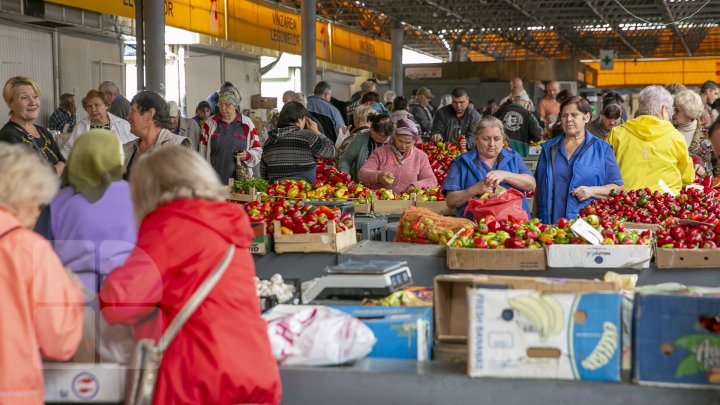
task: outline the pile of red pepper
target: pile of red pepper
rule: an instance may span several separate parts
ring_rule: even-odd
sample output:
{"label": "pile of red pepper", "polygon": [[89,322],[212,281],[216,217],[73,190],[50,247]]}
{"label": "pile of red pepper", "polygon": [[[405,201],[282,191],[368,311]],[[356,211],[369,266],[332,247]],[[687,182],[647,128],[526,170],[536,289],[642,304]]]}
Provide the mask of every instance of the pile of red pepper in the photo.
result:
{"label": "pile of red pepper", "polygon": [[318,162],[316,168],[316,182],[324,184],[348,183],[352,181],[351,175],[338,169],[333,165],[331,160],[323,161],[323,159],[317,159]]}
{"label": "pile of red pepper", "polygon": [[351,213],[341,214],[341,210],[321,205],[305,204],[301,201],[290,202],[285,199],[278,199],[272,202],[268,201],[262,203],[257,201],[249,202],[244,206],[252,223],[263,222],[267,224],[268,234],[274,234],[274,227],[272,221],[280,221],[281,229],[282,234],[323,233],[328,232],[328,222],[334,222],[338,233],[355,227]]}
{"label": "pile of red pepper", "polygon": [[461,147],[460,142],[464,140],[464,136],[460,136],[457,143],[436,142],[436,143],[429,142],[418,146],[418,148],[424,151],[428,156],[431,167],[437,179],[439,185],[442,185],[452,162],[455,158],[467,150]]}
{"label": "pile of red pepper", "polygon": [[664,229],[657,230],[657,246],[661,248],[691,249],[704,248],[717,248],[720,244],[720,223],[714,225],[706,224],[685,224],[675,223]]}
{"label": "pile of red pepper", "polygon": [[[631,222],[655,224],[659,224],[668,218],[702,220],[720,218],[720,203],[718,199],[720,193],[711,187],[706,187],[703,183],[703,190],[693,187],[685,187],[678,196],[673,196],[656,191],[652,193],[649,189],[620,192],[618,195],[594,201],[580,211],[580,216],[597,215],[604,221],[619,220],[623,222]],[[712,182],[712,177],[707,176],[705,182]]]}

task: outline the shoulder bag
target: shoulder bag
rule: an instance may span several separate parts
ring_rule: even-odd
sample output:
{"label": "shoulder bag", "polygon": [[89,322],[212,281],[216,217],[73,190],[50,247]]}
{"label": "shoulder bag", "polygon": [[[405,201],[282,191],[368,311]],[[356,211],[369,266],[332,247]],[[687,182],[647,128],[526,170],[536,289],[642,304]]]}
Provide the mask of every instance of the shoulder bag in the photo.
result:
{"label": "shoulder bag", "polygon": [[141,339],[136,343],[128,366],[125,397],[125,405],[149,405],[153,403],[159,368],[164,353],[182,327],[207,296],[223,275],[233,257],[235,250],[235,246],[231,244],[222,260],[186,303],[165,331],[157,344],[153,339]]}

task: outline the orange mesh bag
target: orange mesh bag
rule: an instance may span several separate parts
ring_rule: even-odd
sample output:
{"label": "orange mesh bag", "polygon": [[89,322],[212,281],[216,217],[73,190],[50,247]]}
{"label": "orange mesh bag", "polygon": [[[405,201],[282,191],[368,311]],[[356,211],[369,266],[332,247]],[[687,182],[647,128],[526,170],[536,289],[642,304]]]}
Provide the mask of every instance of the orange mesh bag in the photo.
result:
{"label": "orange mesh bag", "polygon": [[443,216],[424,208],[409,207],[404,213],[400,220],[396,235],[395,241],[400,242],[434,244],[446,244],[458,230],[468,226],[473,226],[473,222],[469,219]]}

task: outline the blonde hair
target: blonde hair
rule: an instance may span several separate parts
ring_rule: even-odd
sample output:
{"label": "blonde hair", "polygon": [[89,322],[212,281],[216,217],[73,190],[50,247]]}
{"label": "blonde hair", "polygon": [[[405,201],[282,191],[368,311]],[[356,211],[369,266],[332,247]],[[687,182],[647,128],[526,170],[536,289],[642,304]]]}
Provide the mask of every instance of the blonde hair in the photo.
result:
{"label": "blonde hair", "polygon": [[54,170],[43,161],[39,155],[24,145],[0,142],[0,192],[0,205],[12,211],[27,203],[48,204],[59,189],[59,180]]}
{"label": "blonde hair", "polygon": [[209,163],[196,152],[184,147],[176,145],[170,145],[144,155],[133,165],[132,171],[129,179],[137,223],[139,224],[145,216],[159,206],[179,199],[198,198],[213,201],[224,201],[227,196],[227,188],[222,185],[215,171]]}
{"label": "blonde hair", "polygon": [[27,77],[21,76],[16,76],[8,79],[4,86],[3,91],[3,97],[7,105],[9,106],[13,100],[15,89],[20,86],[25,85],[32,87],[38,97],[40,97],[41,93],[39,85],[33,80]]}
{"label": "blonde hair", "polygon": [[372,105],[365,104],[357,107],[356,108],[353,113],[353,117],[357,119],[362,123],[368,123],[369,116],[376,113]]}
{"label": "blonde hair", "polygon": [[674,97],[675,106],[689,117],[692,119],[698,119],[704,111],[704,103],[698,94],[691,90],[687,90],[676,93]]}

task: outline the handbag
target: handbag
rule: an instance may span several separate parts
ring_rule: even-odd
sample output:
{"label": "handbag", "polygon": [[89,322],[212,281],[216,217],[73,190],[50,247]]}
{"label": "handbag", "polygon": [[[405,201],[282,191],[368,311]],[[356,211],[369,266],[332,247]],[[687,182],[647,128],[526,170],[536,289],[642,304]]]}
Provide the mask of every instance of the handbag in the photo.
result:
{"label": "handbag", "polygon": [[182,327],[207,296],[225,272],[235,252],[235,246],[231,244],[222,260],[213,271],[192,295],[165,331],[157,343],[152,339],[141,339],[136,343],[128,365],[125,399],[125,405],[149,405],[153,403],[159,367],[164,353]]}

